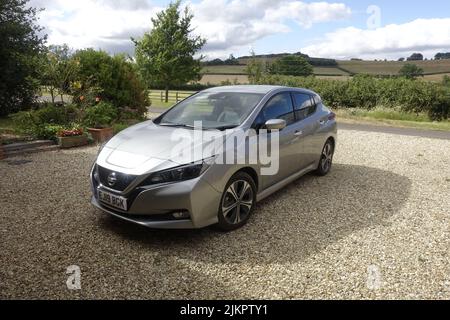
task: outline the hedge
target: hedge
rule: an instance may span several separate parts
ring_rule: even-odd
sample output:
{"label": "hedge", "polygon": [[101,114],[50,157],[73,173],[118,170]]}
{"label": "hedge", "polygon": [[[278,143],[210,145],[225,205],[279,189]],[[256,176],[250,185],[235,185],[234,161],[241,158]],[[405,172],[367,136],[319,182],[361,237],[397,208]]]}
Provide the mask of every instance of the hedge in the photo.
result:
{"label": "hedge", "polygon": [[326,105],[336,109],[343,108],[359,108],[372,109],[378,106],[382,106],[388,108],[398,108],[404,112],[423,113],[427,113],[432,120],[437,120],[448,119],[450,115],[450,87],[444,85],[440,83],[436,83],[419,80],[411,80],[403,78],[398,78],[382,79],[364,75],[359,75],[352,78],[347,81],[337,80],[320,79],[315,77],[298,77],[274,75],[264,75],[256,84],[283,85],[293,87],[298,87],[310,89],[320,94]]}

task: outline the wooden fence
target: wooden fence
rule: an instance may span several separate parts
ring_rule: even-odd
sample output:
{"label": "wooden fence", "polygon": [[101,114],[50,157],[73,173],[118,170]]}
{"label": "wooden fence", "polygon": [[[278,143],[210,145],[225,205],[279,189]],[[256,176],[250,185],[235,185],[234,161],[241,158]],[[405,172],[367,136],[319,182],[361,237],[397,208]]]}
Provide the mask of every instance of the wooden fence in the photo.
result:
{"label": "wooden fence", "polygon": [[[195,91],[172,91],[172,89],[169,93],[168,98],[168,102],[172,103],[176,103],[196,93]],[[151,101],[156,101],[165,102],[165,91],[163,90],[151,90],[149,93],[149,97]]]}

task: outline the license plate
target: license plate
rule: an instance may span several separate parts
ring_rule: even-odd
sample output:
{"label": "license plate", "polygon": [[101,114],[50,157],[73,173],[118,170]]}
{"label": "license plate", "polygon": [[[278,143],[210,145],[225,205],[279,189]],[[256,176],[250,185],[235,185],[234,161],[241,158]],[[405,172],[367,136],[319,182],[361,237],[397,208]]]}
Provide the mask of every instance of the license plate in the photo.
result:
{"label": "license plate", "polygon": [[127,210],[127,199],[123,197],[119,196],[117,196],[113,194],[99,190],[98,191],[98,197],[100,201],[105,203],[111,206],[122,210],[125,211]]}

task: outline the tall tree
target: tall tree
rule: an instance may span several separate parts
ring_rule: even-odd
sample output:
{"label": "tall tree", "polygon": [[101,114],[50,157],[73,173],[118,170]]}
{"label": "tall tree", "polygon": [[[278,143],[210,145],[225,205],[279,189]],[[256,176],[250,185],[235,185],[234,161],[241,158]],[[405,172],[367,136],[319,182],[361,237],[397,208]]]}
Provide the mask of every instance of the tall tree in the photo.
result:
{"label": "tall tree", "polygon": [[51,96],[52,102],[53,104],[55,101],[55,94],[59,93],[62,102],[64,102],[64,94],[70,93],[70,86],[73,81],[75,81],[78,68],[77,60],[72,59],[72,54],[70,49],[67,44],[61,45],[63,46],[53,45],[49,46],[46,53],[41,60],[42,64],[41,78],[44,85],[47,85]]}
{"label": "tall tree", "polygon": [[34,95],[38,85],[37,79],[39,75],[36,67],[38,59],[38,55],[42,52],[45,36],[40,35],[42,30],[36,23],[36,16],[37,10],[28,6],[28,0],[0,0],[0,98],[0,115],[4,115],[30,107],[34,99]]}
{"label": "tall tree", "polygon": [[409,57],[406,59],[409,61],[420,61],[424,60],[423,54],[419,53],[414,53]]}
{"label": "tall tree", "polygon": [[246,73],[248,74],[249,82],[252,84],[256,84],[259,82],[263,75],[265,71],[265,67],[261,59],[257,58],[255,53],[252,49],[251,52],[251,57],[248,61],[246,68]]}
{"label": "tall tree", "polygon": [[192,36],[191,22],[194,17],[187,7],[182,14],[180,7],[180,0],[170,4],[167,9],[158,13],[156,18],[152,18],[153,28],[149,32],[145,33],[142,39],[138,40],[133,40],[136,47],[136,61],[143,76],[151,86],[159,86],[165,88],[165,101],[168,102],[168,92],[170,87],[181,85],[193,80],[199,80],[201,67],[199,62],[203,59],[203,55],[196,59],[194,56],[205,44],[207,41],[199,36]]}

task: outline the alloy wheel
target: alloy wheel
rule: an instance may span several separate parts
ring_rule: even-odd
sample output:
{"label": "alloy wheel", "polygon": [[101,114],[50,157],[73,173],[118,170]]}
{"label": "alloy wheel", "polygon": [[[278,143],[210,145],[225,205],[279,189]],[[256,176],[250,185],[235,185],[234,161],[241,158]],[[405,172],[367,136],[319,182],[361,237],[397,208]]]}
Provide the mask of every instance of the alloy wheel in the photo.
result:
{"label": "alloy wheel", "polygon": [[320,165],[323,172],[328,172],[330,169],[332,164],[333,154],[333,148],[331,144],[331,143],[328,142],[324,147],[322,154],[321,161]]}
{"label": "alloy wheel", "polygon": [[242,221],[246,219],[250,212],[253,205],[253,198],[254,200],[253,190],[249,182],[242,180],[237,180],[232,183],[228,188],[223,198],[222,205],[222,214],[226,221],[230,224],[238,224]]}

